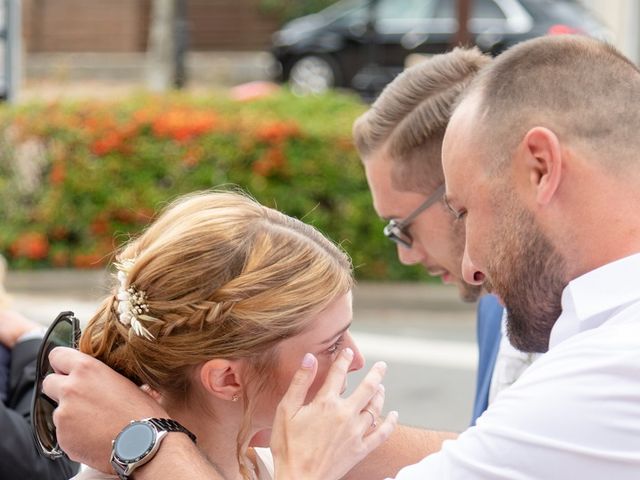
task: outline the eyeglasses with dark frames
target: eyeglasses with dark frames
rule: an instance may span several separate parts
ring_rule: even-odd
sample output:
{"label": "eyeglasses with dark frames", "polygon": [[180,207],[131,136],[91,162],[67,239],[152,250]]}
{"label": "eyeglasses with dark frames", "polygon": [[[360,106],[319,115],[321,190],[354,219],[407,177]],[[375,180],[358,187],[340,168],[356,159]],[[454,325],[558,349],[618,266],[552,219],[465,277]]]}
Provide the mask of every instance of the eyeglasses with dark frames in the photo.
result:
{"label": "eyeglasses with dark frames", "polygon": [[404,219],[398,220],[392,219],[384,228],[383,232],[386,237],[395,243],[403,246],[406,248],[411,248],[413,240],[407,230],[416,217],[442,198],[445,192],[445,185],[443,184],[432,193],[426,200]]}

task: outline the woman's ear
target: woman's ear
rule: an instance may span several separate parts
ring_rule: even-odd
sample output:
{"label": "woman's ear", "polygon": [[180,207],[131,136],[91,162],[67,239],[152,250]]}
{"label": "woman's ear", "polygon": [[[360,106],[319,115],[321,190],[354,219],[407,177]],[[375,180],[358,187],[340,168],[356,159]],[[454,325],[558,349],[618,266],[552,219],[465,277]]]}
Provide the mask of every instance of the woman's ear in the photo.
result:
{"label": "woman's ear", "polygon": [[200,380],[205,390],[219,399],[237,402],[241,397],[243,385],[241,379],[241,362],[236,360],[217,359],[213,359],[204,363],[200,370]]}
{"label": "woman's ear", "polygon": [[523,159],[522,164],[526,171],[529,188],[533,189],[535,200],[541,206],[549,203],[558,189],[562,175],[563,157],[560,142],[555,133],[545,127],[535,127],[528,131],[521,144]]}

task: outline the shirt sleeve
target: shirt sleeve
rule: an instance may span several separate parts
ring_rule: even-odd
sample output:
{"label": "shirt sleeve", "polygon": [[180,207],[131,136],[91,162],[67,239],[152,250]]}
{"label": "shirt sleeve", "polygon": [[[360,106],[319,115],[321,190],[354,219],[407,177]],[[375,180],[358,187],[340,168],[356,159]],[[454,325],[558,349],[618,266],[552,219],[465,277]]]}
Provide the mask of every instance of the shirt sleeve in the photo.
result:
{"label": "shirt sleeve", "polygon": [[640,376],[640,328],[622,331],[603,331],[567,341],[539,359],[509,388],[499,393],[494,402],[473,427],[462,433],[457,440],[446,441],[441,450],[418,463],[404,468],[396,475],[396,480],[532,480],[601,479],[606,471],[608,479],[637,480],[640,467],[640,392],[636,381]]}

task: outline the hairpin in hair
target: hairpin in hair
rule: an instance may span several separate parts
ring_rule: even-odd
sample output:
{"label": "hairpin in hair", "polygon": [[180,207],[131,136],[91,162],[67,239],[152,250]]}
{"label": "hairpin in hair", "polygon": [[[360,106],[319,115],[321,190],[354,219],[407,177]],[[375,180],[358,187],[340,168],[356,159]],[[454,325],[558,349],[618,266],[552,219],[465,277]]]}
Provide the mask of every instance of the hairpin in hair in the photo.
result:
{"label": "hairpin in hair", "polygon": [[139,290],[132,284],[128,284],[128,275],[134,264],[134,259],[126,259],[118,263],[115,263],[119,285],[118,291],[116,297],[118,301],[118,309],[117,313],[118,319],[123,325],[129,326],[136,336],[144,337],[150,340],[156,339],[142,323],[141,319],[150,322],[155,322],[160,321],[156,318],[148,315],[149,309],[146,298],[146,292]]}

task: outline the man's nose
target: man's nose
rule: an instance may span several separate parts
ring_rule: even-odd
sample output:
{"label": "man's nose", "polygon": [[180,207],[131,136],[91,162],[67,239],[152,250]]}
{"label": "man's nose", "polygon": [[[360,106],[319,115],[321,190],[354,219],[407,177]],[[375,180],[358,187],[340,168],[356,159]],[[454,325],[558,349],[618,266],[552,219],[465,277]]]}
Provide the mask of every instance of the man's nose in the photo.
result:
{"label": "man's nose", "polygon": [[422,262],[424,256],[424,252],[414,244],[408,248],[402,245],[398,244],[397,247],[397,254],[399,259],[402,264],[407,265],[414,265]]}
{"label": "man's nose", "polygon": [[474,285],[482,285],[485,280],[485,274],[475,266],[469,256],[467,247],[465,248],[462,261],[462,273],[463,279],[467,284]]}

